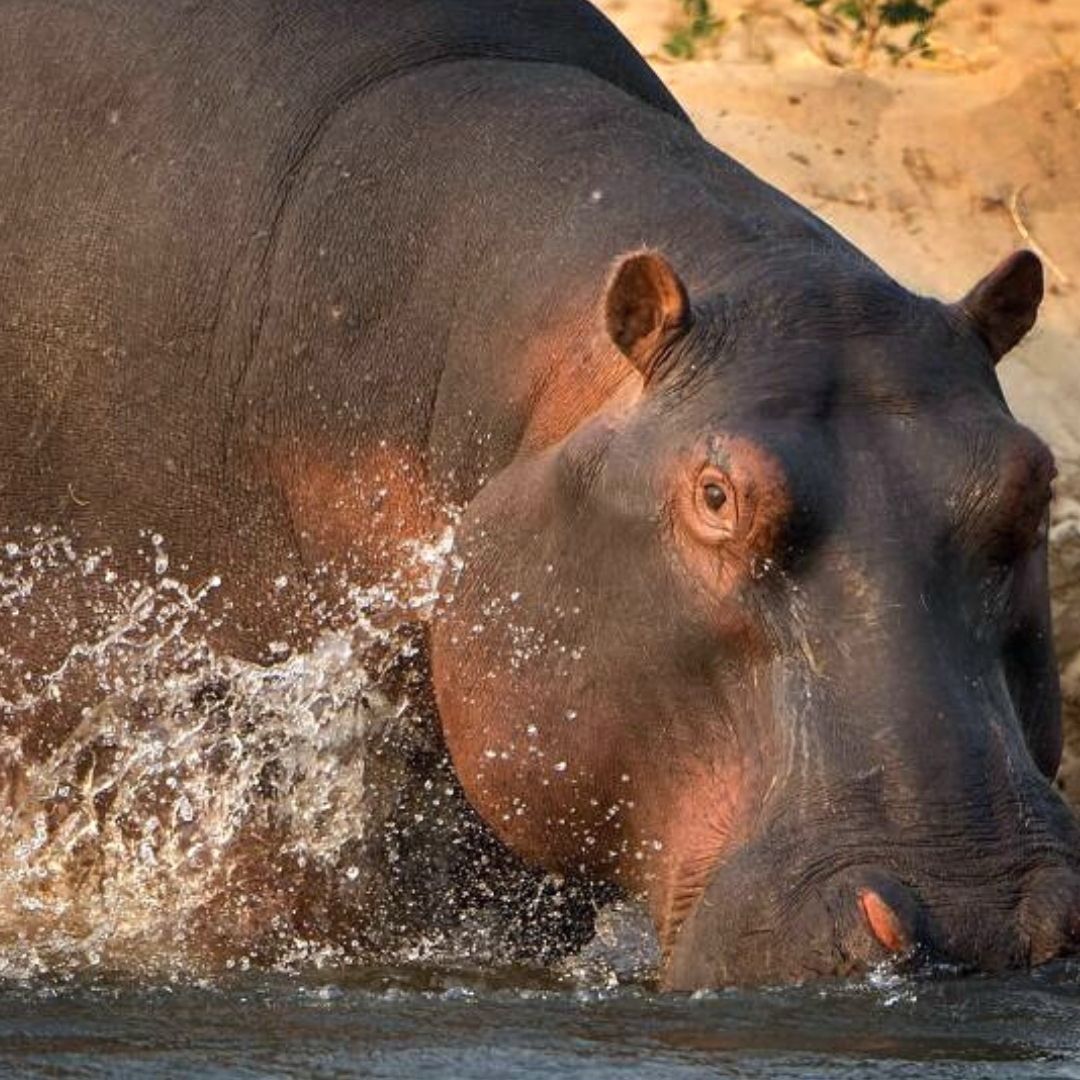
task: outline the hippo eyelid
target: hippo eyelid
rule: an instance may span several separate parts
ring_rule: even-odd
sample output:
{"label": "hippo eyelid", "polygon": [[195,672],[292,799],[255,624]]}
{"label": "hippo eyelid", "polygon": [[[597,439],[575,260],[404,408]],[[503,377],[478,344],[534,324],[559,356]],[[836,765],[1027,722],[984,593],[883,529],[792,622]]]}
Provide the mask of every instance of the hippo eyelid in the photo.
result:
{"label": "hippo eyelid", "polygon": [[[978,463],[963,479],[964,494],[955,501],[950,533],[967,546],[973,544],[998,550],[1001,557],[1010,558],[1036,543],[1049,509],[1053,494],[1052,484],[1058,472],[1054,456],[1048,445],[1024,427],[1004,448],[991,455],[984,446],[977,446]],[[1035,543],[1019,543],[1021,530],[1026,532]]]}

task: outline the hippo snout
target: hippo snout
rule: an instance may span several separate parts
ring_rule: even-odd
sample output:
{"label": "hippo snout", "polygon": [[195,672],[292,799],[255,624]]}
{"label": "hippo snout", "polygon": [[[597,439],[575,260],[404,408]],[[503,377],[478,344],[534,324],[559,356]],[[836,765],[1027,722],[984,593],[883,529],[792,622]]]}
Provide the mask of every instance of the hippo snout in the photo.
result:
{"label": "hippo snout", "polygon": [[822,871],[829,858],[793,870],[781,860],[763,860],[751,850],[714,872],[698,902],[671,943],[664,981],[669,989],[687,990],[733,984],[798,982],[813,978],[856,976],[884,963],[909,970],[941,964],[965,971],[995,971],[1033,966],[1080,952],[1080,867],[1063,861],[1025,872],[1016,867],[991,870],[931,859],[940,873],[920,875],[867,861],[832,872]]}
{"label": "hippo snout", "polygon": [[1037,870],[1026,877],[1019,889],[1020,901],[1015,905],[950,904],[937,915],[919,899],[916,891],[887,878],[870,881],[858,890],[859,909],[873,940],[892,956],[951,962],[986,970],[1017,966],[1034,966],[1080,951],[1080,872],[1064,867]]}

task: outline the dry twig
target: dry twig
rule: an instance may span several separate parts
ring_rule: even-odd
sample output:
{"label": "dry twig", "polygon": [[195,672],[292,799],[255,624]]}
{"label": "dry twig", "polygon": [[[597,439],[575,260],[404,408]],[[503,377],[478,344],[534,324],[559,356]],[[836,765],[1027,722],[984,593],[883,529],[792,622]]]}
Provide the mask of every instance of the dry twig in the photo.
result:
{"label": "dry twig", "polygon": [[1039,243],[1033,235],[1023,216],[1022,198],[1027,185],[1023,185],[1014,190],[1008,202],[1008,210],[1016,229],[1025,242],[1044,262],[1055,275],[1063,286],[1069,286],[1071,282],[1068,276]]}

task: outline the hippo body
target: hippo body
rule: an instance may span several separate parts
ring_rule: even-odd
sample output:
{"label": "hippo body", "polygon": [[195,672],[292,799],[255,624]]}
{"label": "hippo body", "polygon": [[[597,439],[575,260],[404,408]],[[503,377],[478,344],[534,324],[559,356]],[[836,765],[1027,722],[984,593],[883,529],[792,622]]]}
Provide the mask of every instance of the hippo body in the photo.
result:
{"label": "hippo body", "polygon": [[[677,115],[677,106],[594,11],[573,3],[559,16],[527,4],[493,24],[489,4],[223,4],[204,10],[162,3],[61,7],[44,17],[34,4],[8,3],[2,9],[4,84],[4,423],[0,480],[7,526],[39,521],[75,529],[84,543],[113,545],[136,524],[150,523],[199,572],[231,580],[230,647],[260,654],[269,630],[260,591],[270,576],[345,555],[340,544],[365,546],[348,514],[371,512],[351,480],[357,473],[397,475],[412,464],[423,473],[388,495],[399,513],[423,505],[431,474],[452,500],[467,501],[485,471],[510,455],[526,407],[507,402],[523,374],[503,370],[507,342],[492,341],[493,322],[516,339],[529,331],[507,325],[515,258],[531,263],[561,210],[539,173],[560,172],[577,151],[570,145],[545,169],[518,140],[529,130],[538,146],[554,140],[561,94],[609,109],[649,100]],[[336,513],[303,522],[313,484],[330,484]],[[561,139],[586,141],[570,105]],[[528,219],[520,214],[525,173],[532,177]],[[525,92],[536,76],[546,88],[546,104]],[[280,630],[295,634],[296,611],[288,611]],[[495,400],[479,400],[473,381]]]}
{"label": "hippo body", "polygon": [[[35,526],[68,536],[81,551],[108,548],[120,573],[141,574],[151,531],[190,586],[221,579],[198,628],[220,650],[265,663],[355,616],[354,592],[391,584],[388,618],[407,618],[421,578],[416,552],[457,528],[430,628],[433,691],[456,770],[474,807],[511,849],[541,868],[606,880],[645,898],[665,946],[664,983],[684,987],[854,971],[894,954],[936,956],[985,969],[1031,963],[1073,950],[1080,928],[1077,825],[1050,785],[1060,748],[1042,530],[1053,467],[1045,448],[1008,415],[992,367],[1033,322],[1042,284],[1036,259],[1018,254],[952,307],[912,296],[822,222],[703,141],[642,59],[585,0],[358,0],[4,2],[0,13],[0,530],[17,538]],[[90,585],[84,595],[38,593],[3,618],[0,696],[15,703],[108,618]],[[43,753],[74,722],[66,705],[8,713]]]}

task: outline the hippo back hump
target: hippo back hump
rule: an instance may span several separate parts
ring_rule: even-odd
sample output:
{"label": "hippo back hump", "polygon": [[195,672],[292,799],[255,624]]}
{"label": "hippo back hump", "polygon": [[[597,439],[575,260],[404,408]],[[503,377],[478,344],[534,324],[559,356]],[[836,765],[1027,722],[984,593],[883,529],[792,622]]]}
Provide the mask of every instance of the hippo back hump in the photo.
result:
{"label": "hippo back hump", "polygon": [[363,39],[375,54],[367,75],[376,80],[429,64],[462,59],[485,59],[564,64],[588,71],[646,103],[689,123],[688,118],[673,96],[622,34],[588,0],[512,0],[508,3],[491,0],[411,0],[405,3],[391,3],[384,0],[366,0],[351,4]]}

